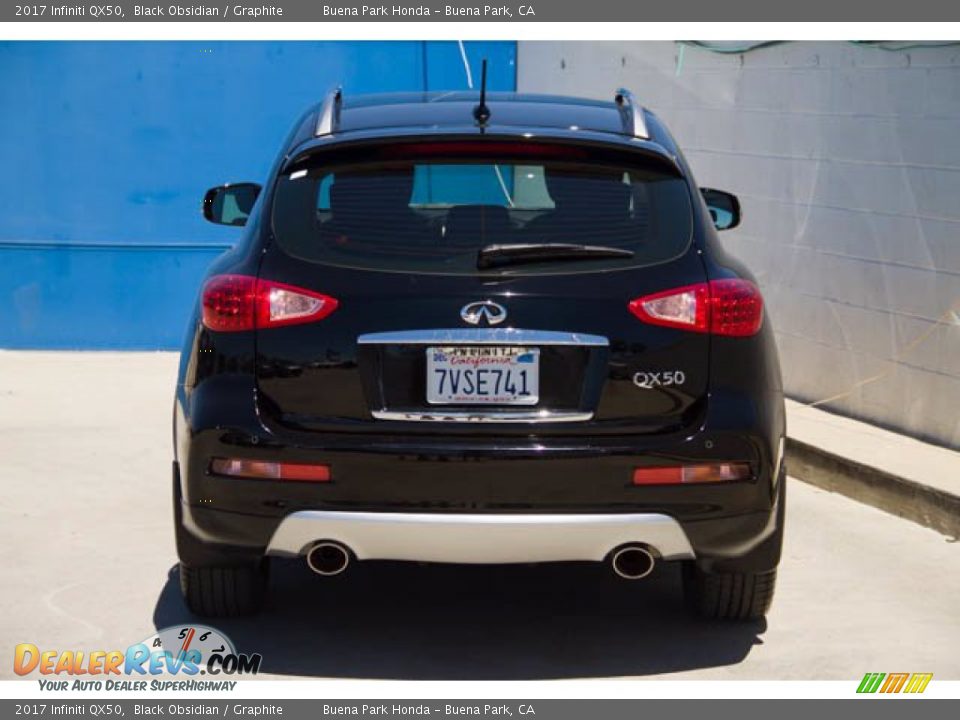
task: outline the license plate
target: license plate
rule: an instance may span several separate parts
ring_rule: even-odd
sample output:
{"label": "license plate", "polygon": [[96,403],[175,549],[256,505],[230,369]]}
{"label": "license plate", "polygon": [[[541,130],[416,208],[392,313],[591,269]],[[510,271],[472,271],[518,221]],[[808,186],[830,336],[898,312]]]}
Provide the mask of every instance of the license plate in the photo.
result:
{"label": "license plate", "polygon": [[427,347],[427,402],[433,404],[520,405],[535,405],[539,400],[539,348],[476,346]]}

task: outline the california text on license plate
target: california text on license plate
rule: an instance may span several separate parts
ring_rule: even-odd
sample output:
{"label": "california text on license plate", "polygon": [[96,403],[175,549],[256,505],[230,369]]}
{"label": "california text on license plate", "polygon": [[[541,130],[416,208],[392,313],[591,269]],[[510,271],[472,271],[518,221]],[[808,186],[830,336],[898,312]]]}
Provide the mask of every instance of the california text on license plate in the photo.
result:
{"label": "california text on license plate", "polygon": [[427,401],[431,404],[467,404],[536,405],[539,399],[539,348],[479,346],[427,347]]}

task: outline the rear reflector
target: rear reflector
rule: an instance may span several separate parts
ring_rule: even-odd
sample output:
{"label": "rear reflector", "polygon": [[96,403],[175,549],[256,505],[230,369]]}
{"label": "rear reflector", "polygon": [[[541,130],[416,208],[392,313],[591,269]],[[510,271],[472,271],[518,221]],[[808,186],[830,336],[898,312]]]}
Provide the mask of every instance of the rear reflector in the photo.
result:
{"label": "rear reflector", "polygon": [[756,334],[761,327],[763,316],[763,301],[759,290],[752,282],[741,279],[719,279],[708,282],[677,288],[648,295],[630,301],[628,307],[631,313],[644,322],[651,324],[725,336],[744,337]]}
{"label": "rear reflector", "polygon": [[749,463],[705,463],[690,465],[649,467],[635,468],[633,474],[633,485],[662,485],[723,482],[750,479],[752,475]]}
{"label": "rear reflector", "polygon": [[220,332],[233,332],[318,321],[328,316],[337,308],[338,302],[334,298],[306,289],[277,282],[241,275],[216,275],[209,279],[204,286],[202,294],[202,323],[209,329]]}
{"label": "rear reflector", "polygon": [[326,465],[287,463],[279,463],[240,459],[228,459],[218,458],[212,460],[210,468],[214,474],[253,479],[264,479],[315,482],[329,482],[331,478],[330,466]]}

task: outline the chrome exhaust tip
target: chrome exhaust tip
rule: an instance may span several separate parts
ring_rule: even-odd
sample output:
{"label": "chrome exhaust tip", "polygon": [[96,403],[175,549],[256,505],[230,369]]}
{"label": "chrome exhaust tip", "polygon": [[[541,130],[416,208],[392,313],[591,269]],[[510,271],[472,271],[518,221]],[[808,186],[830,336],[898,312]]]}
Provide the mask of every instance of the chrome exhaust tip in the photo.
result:
{"label": "chrome exhaust tip", "polygon": [[314,573],[325,576],[332,576],[340,574],[346,570],[350,562],[350,552],[346,547],[338,543],[330,541],[320,541],[312,545],[306,553],[306,560],[309,567]]}
{"label": "chrome exhaust tip", "polygon": [[619,577],[630,580],[642,579],[652,572],[656,563],[656,559],[653,553],[647,547],[639,545],[630,545],[617,549],[610,558],[610,564],[613,570]]}

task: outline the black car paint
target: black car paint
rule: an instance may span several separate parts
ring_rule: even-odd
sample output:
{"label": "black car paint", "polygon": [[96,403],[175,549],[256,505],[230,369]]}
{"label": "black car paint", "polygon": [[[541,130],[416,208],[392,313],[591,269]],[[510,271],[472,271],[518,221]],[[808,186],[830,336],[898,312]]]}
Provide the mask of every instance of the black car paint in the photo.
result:
{"label": "black car paint", "polygon": [[[378,109],[383,127],[344,132],[344,138],[312,138],[317,109],[305,113],[288,138],[236,246],[215,261],[207,274],[235,273],[270,277],[327,293],[343,302],[324,324],[326,342],[321,355],[293,327],[272,329],[268,355],[253,332],[217,333],[204,328],[196,305],[181,357],[174,415],[174,495],[179,519],[178,544],[181,558],[201,563],[207,555],[244,562],[259,558],[283,516],[300,509],[442,512],[662,512],[678,519],[702,564],[761,570],[774,567],[779,558],[784,472],[781,460],[785,423],[779,365],[768,317],[754,337],[730,338],[646,326],[642,368],[628,337],[635,320],[625,309],[629,299],[646,293],[722,277],[753,278],[747,268],[723,251],[683,155],[663,125],[648,113],[649,141],[639,141],[613,132],[556,127],[551,103],[530,103],[521,126],[497,125],[499,103],[491,97],[492,120],[483,133],[468,125],[443,128],[391,127],[388,105]],[[652,154],[675,165],[688,182],[694,214],[692,246],[682,259],[664,265],[664,274],[619,272],[459,279],[455,290],[441,278],[383,274],[355,309],[349,301],[358,286],[350,271],[328,272],[320,282],[310,267],[272,251],[268,212],[278,172],[295,168],[302,154],[346,145],[421,139],[514,140],[531,132],[537,141],[568,143],[609,152]],[[510,302],[511,319],[523,327],[591,332],[590,312],[559,317],[544,311],[559,292],[569,297],[617,298],[624,316],[604,328],[611,345],[592,361],[606,364],[606,373],[577,402],[596,400],[596,417],[587,423],[516,424],[416,423],[369,419],[369,379],[356,369],[362,360],[355,338],[361,332],[458,326],[461,305],[483,298]],[[634,487],[630,482],[633,467],[698,460],[748,461],[754,469],[754,480],[701,486]],[[218,477],[208,471],[212,456],[331,464],[333,483],[291,483]],[[684,343],[701,364],[683,369],[698,392],[669,388],[640,391],[631,380],[637,370],[671,370],[671,357]],[[308,411],[317,405],[284,381],[309,374],[327,378],[322,418]],[[626,402],[652,404],[646,418],[617,411]],[[398,317],[392,307],[416,308]],[[411,108],[399,104],[408,123]]]}

